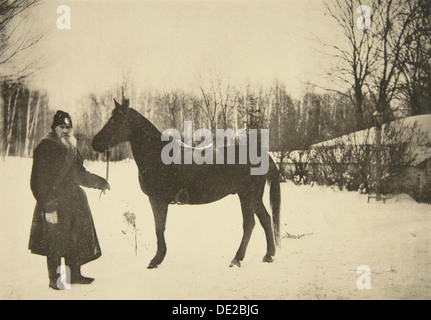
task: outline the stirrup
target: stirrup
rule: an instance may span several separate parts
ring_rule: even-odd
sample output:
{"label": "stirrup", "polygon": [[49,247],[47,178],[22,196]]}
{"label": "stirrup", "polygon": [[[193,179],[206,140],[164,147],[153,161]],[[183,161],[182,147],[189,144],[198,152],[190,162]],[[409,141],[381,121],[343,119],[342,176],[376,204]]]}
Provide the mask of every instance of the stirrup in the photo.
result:
{"label": "stirrup", "polygon": [[189,194],[187,190],[183,188],[181,188],[178,193],[177,193],[175,197],[175,201],[171,201],[171,204],[179,204],[177,205],[187,204],[189,201]]}

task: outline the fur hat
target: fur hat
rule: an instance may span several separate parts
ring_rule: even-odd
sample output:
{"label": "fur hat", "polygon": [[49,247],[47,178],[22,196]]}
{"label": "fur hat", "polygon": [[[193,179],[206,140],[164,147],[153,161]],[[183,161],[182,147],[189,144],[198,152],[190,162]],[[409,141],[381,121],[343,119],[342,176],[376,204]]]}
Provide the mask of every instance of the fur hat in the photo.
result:
{"label": "fur hat", "polygon": [[63,124],[72,127],[72,120],[69,114],[61,110],[58,110],[54,116],[53,118],[53,122],[51,126],[51,129],[55,129],[58,126]]}

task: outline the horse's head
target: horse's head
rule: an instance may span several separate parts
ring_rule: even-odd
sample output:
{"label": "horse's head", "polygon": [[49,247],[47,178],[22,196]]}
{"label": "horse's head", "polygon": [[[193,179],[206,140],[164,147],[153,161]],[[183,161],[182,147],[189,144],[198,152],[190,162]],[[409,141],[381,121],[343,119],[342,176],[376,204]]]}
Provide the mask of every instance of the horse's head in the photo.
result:
{"label": "horse's head", "polygon": [[129,104],[129,100],[125,100],[123,104],[119,104],[114,98],[115,107],[109,120],[104,126],[96,135],[93,140],[92,145],[93,149],[98,152],[103,152],[108,149],[122,142],[130,140],[131,136],[130,119],[129,115],[130,111]]}

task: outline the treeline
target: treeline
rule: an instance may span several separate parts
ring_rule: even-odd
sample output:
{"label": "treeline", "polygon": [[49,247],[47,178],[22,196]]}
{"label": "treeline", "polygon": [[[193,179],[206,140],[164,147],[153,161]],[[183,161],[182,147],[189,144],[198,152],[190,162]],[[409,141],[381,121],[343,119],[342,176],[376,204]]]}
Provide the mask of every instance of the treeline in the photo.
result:
{"label": "treeline", "polygon": [[[248,85],[238,88],[227,85],[223,89],[211,87],[207,90],[202,87],[195,91],[188,91],[179,89],[168,91],[144,91],[125,94],[124,86],[116,92],[107,92],[101,95],[91,94],[85,98],[82,117],[77,123],[75,132],[82,144],[81,151],[85,158],[94,160],[104,156],[91,151],[91,141],[94,136],[108,120],[113,109],[113,99],[127,98],[131,100],[131,106],[151,121],[161,131],[170,128],[174,128],[183,133],[184,129],[184,121],[191,121],[194,129],[206,128],[215,132],[215,129],[232,129],[236,131],[243,128],[268,128],[270,133],[270,151],[278,153],[280,157],[285,156],[287,152],[298,149],[306,149],[312,144],[349,133],[354,131],[355,114],[349,100],[340,94],[332,93],[321,93],[313,92],[312,86],[300,99],[295,99],[288,91],[285,85],[279,81],[275,81],[270,87],[255,87]],[[111,155],[113,160],[120,160],[132,156],[128,145],[124,144],[112,150]],[[366,121],[371,127],[372,123],[371,110],[367,115]]]}
{"label": "treeline", "polygon": [[43,37],[44,33],[32,35],[22,22],[28,12],[38,5],[39,0],[0,1],[0,153],[2,157],[10,155],[27,157],[31,155],[35,145],[46,132],[50,124],[51,112],[48,106],[48,97],[45,91],[35,90],[25,84],[25,79],[40,67],[38,59],[23,59],[27,50],[40,41]]}
{"label": "treeline", "polygon": [[[355,109],[351,101],[344,95],[331,92],[316,92],[311,85],[299,99],[290,94],[285,84],[280,81],[275,81],[268,87],[247,85],[236,87],[226,84],[220,79],[218,87],[200,85],[196,91],[179,89],[167,91],[143,90],[129,90],[130,84],[121,84],[116,91],[101,94],[89,93],[81,99],[81,105],[76,105],[74,124],[76,134],[81,152],[86,159],[93,160],[100,159],[101,155],[94,152],[91,147],[92,138],[109,119],[114,106],[113,99],[119,100],[126,98],[131,99],[131,106],[154,123],[160,131],[171,127],[183,132],[184,121],[192,121],[194,130],[204,127],[211,130],[231,128],[236,131],[242,128],[268,128],[270,133],[270,150],[278,154],[281,162],[290,150],[306,150],[310,145],[356,131],[355,126],[357,121]],[[1,86],[0,112],[1,116],[1,151],[3,156],[14,156],[31,157],[35,146],[50,130],[54,110],[50,107],[47,93],[31,89],[22,82],[2,81]],[[128,144],[112,149],[112,160],[120,160],[132,157]],[[363,105],[367,105],[362,121],[370,128],[373,124],[373,115],[374,107],[372,101],[365,98]]]}
{"label": "treeline", "polygon": [[1,156],[10,156],[31,157],[34,149],[37,144],[47,133],[52,122],[53,112],[48,106],[49,100],[46,92],[30,89],[22,82],[9,81],[5,80],[0,84],[0,127],[1,129],[0,136]]}

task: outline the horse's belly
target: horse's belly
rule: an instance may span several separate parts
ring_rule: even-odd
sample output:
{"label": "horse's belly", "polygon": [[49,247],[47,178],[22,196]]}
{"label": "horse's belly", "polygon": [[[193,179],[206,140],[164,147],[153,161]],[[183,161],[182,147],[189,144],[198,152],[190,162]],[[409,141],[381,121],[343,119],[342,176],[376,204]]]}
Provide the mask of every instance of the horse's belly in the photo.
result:
{"label": "horse's belly", "polygon": [[218,170],[218,172],[206,172],[203,169],[202,172],[194,172],[190,175],[185,175],[180,179],[181,187],[178,191],[178,198],[183,198],[185,203],[192,204],[203,204],[213,202],[222,199],[228,195],[237,193],[240,188],[248,183],[245,180],[247,176],[238,174],[238,172]]}
{"label": "horse's belly", "polygon": [[206,189],[208,190],[203,189],[199,190],[190,190],[188,199],[187,204],[204,204],[214,202],[219,200],[222,199],[228,195],[237,193],[234,191],[236,190],[214,190]]}

